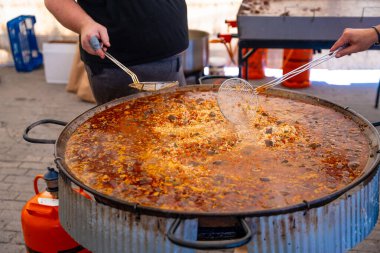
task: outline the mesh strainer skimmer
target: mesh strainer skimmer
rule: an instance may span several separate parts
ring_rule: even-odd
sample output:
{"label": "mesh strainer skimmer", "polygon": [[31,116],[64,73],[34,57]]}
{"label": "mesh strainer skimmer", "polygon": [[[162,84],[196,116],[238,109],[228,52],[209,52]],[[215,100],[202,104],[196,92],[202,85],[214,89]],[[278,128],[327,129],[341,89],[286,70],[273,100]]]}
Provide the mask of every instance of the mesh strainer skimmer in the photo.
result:
{"label": "mesh strainer skimmer", "polygon": [[[135,73],[125,66],[110,54],[108,52],[104,51],[105,56],[130,76],[133,82],[133,83],[129,84],[130,87],[137,89],[141,91],[154,91],[158,90],[175,86],[178,86],[178,81],[172,81],[166,82],[162,81],[148,82],[140,82],[138,78]],[[92,36],[90,40],[91,47],[95,50],[102,49],[101,45],[97,37],[96,36]]]}
{"label": "mesh strainer skimmer", "polygon": [[255,88],[248,82],[246,80],[239,78],[232,78],[227,80],[222,83],[218,91],[217,100],[220,109],[225,118],[226,118],[234,124],[239,125],[247,124],[254,119],[259,103],[258,94],[283,82],[284,81],[293,77],[318,65],[335,57],[337,52],[345,47],[341,47],[336,50],[325,55],[297,68],[281,77],[259,86]]}
{"label": "mesh strainer skimmer", "polygon": [[254,89],[249,82],[243,79],[239,78],[232,78],[228,79],[222,83],[218,91],[217,101],[220,109],[225,118],[226,118],[234,124],[245,124],[254,118],[257,109],[258,103],[258,97]]}

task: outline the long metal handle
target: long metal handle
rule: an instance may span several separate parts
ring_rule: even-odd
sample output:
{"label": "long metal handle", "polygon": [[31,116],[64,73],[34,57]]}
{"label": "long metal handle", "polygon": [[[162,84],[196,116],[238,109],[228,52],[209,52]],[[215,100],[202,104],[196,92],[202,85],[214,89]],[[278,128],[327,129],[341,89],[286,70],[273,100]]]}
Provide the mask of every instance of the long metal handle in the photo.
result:
{"label": "long metal handle", "polygon": [[182,220],[178,218],[173,223],[169,229],[167,236],[171,242],[175,244],[180,246],[194,249],[205,250],[217,250],[235,248],[242,246],[246,244],[251,240],[252,236],[252,232],[249,226],[244,219],[239,219],[241,226],[246,234],[242,237],[237,239],[225,240],[201,241],[191,241],[182,239],[175,236],[175,232]]}
{"label": "long metal handle", "polygon": [[24,140],[29,142],[32,143],[52,144],[55,144],[56,140],[42,139],[32,138],[28,136],[28,133],[34,128],[39,125],[48,124],[54,124],[64,126],[68,125],[67,124],[67,122],[51,119],[44,119],[33,123],[30,125],[24,130],[23,137]]}
{"label": "long metal handle", "polygon": [[320,57],[301,66],[289,72],[281,77],[259,86],[255,89],[255,93],[258,94],[259,92],[273,87],[293,77],[319,65],[335,57],[336,53],[338,52],[346,46],[343,46],[334,51]]}
{"label": "long metal handle", "polygon": [[[120,62],[110,54],[108,52],[104,51],[105,56],[129,75],[132,79],[133,83],[140,83],[135,73],[133,72],[128,68]],[[92,48],[96,51],[97,50],[102,49],[101,45],[97,37],[96,36],[92,36],[90,39],[90,44]]]}

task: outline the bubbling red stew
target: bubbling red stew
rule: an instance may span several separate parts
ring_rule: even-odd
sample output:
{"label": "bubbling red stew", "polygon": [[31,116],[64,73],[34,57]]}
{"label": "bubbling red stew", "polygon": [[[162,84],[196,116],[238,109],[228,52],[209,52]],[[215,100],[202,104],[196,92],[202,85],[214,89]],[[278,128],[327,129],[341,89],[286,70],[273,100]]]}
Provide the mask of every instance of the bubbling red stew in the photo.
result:
{"label": "bubbling red stew", "polygon": [[83,183],[100,192],[118,199],[148,207],[153,207],[171,211],[220,212],[250,211],[279,208],[317,199],[340,189],[362,174],[369,156],[369,141],[359,126],[349,118],[329,108],[274,96],[260,95],[260,107],[254,120],[245,126],[235,126],[223,117],[216,102],[216,91],[178,91],[170,93],[154,95],[127,101],[97,114],[79,126],[70,138],[66,146],[65,159],[70,171]]}

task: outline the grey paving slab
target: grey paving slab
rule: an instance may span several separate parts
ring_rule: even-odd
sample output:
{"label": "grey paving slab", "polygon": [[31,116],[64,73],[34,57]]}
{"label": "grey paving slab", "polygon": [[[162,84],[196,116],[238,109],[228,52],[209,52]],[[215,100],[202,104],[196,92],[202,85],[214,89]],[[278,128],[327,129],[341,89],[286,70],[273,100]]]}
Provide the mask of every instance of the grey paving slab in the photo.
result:
{"label": "grey paving slab", "polygon": [[45,157],[32,155],[28,155],[26,156],[25,156],[24,160],[30,162],[39,162]]}
{"label": "grey paving slab", "polygon": [[[33,193],[34,196],[33,180],[29,180],[24,183],[20,183],[16,182],[17,183],[12,183],[9,189],[8,188],[8,192],[13,192],[18,193],[16,197],[11,200],[18,199],[19,199],[18,197],[23,194],[31,195],[29,194]],[[44,189],[43,185],[42,187],[39,187],[39,189]],[[39,185],[43,184],[43,182],[38,182],[40,183]],[[46,188],[46,185],[45,186]]]}
{"label": "grey paving slab", "polygon": [[[46,171],[46,166],[44,167],[42,167],[34,169],[30,169],[27,171],[26,176],[30,176],[34,177],[38,174],[44,174]],[[50,164],[50,167],[54,167],[54,165],[52,164]],[[45,162],[44,164],[46,164]]]}
{"label": "grey paving slab", "polygon": [[[3,200],[13,200],[17,198],[20,194],[19,192],[15,192],[7,190],[0,190],[0,199]],[[4,209],[3,208],[2,206],[0,210]],[[2,184],[1,181],[0,184]],[[13,186],[12,184],[11,187]]]}
{"label": "grey paving slab", "polygon": [[0,191],[6,191],[10,188],[11,184],[6,183],[2,182],[0,184]]}
{"label": "grey paving slab", "polygon": [[4,226],[4,231],[11,231],[20,232],[21,222],[21,220],[17,220],[9,222]]}
{"label": "grey paving slab", "polygon": [[[25,191],[19,194],[15,199],[15,200],[19,201],[23,201],[25,202],[29,200],[35,195],[34,191],[30,190],[26,191]],[[21,209],[20,210],[21,212]]]}
{"label": "grey paving slab", "polygon": [[8,210],[4,209],[0,212],[0,220],[5,220],[7,222],[19,220],[21,216],[21,209]]}
{"label": "grey paving slab", "polygon": [[19,245],[10,243],[0,243],[0,252],[5,253],[17,253],[26,252],[26,250],[24,246],[23,245]]}
{"label": "grey paving slab", "polygon": [[17,245],[24,245],[24,240],[22,232],[18,231],[12,239],[11,243],[13,243]]}
{"label": "grey paving slab", "polygon": [[369,239],[374,238],[372,239],[379,240],[380,240],[380,230],[378,229],[379,230],[374,230],[369,237]]}
{"label": "grey paving slab", "polygon": [[[0,253],[25,252],[20,221],[21,208],[25,202],[34,196],[33,179],[37,174],[44,173],[46,167],[53,166],[53,159],[54,149],[53,145],[35,144],[29,144],[22,139],[22,134],[26,126],[38,120],[50,118],[66,121],[70,121],[81,113],[93,107],[94,104],[83,102],[76,95],[65,92],[65,85],[55,84],[47,84],[44,79],[43,68],[29,73],[18,73],[12,68],[0,68],[0,117]],[[380,121],[380,109],[373,108],[377,86],[377,84],[355,84],[348,86],[336,86],[323,83],[314,83],[308,88],[297,91],[320,97],[345,106],[349,106],[371,121]],[[360,252],[375,253],[380,252],[380,223],[366,239],[351,251],[356,253]],[[49,125],[33,130],[31,134],[34,137],[56,139],[63,127]],[[40,190],[45,186],[40,185]]]}
{"label": "grey paving slab", "polygon": [[11,168],[18,167],[21,163],[22,162],[6,161],[0,161],[0,168],[4,169],[5,168]]}
{"label": "grey paving slab", "polygon": [[0,166],[0,174],[7,175],[22,175],[26,173],[30,169],[26,168],[18,168],[17,166],[13,167],[1,167],[1,164]]}
{"label": "grey paving slab", "polygon": [[7,222],[4,220],[0,220],[0,229],[2,229],[6,226]]}
{"label": "grey paving slab", "polygon": [[0,200],[0,205],[2,206],[2,210],[21,210],[25,203],[24,201],[10,200]]}
{"label": "grey paving slab", "polygon": [[34,176],[30,176],[24,175],[23,177],[12,175],[7,175],[5,179],[3,180],[5,183],[18,184],[24,185],[25,184],[32,183],[34,179]]}
{"label": "grey paving slab", "polygon": [[20,164],[19,168],[30,169],[36,169],[43,168],[44,163],[40,162],[24,162]]}
{"label": "grey paving slab", "polygon": [[7,243],[11,242],[14,237],[15,237],[17,232],[6,231],[2,231],[4,232],[0,233],[0,243]]}
{"label": "grey paving slab", "polygon": [[355,249],[356,250],[364,252],[379,252],[380,246],[380,240],[372,240],[368,239],[367,238],[366,243],[359,244]]}

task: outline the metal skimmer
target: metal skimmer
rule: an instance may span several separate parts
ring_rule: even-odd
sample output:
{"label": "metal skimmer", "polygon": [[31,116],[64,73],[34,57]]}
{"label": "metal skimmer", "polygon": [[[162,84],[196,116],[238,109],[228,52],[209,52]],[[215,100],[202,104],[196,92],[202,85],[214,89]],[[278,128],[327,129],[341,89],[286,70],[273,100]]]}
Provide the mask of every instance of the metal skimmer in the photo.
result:
{"label": "metal skimmer", "polygon": [[243,79],[239,78],[232,78],[227,80],[222,83],[218,91],[217,100],[220,109],[225,118],[226,118],[234,124],[239,125],[246,124],[253,120],[256,114],[259,103],[258,98],[258,94],[263,92],[295,76],[335,57],[336,53],[344,47],[341,47],[334,51],[320,57],[289,72],[281,77],[268,82],[255,88],[250,83]]}

